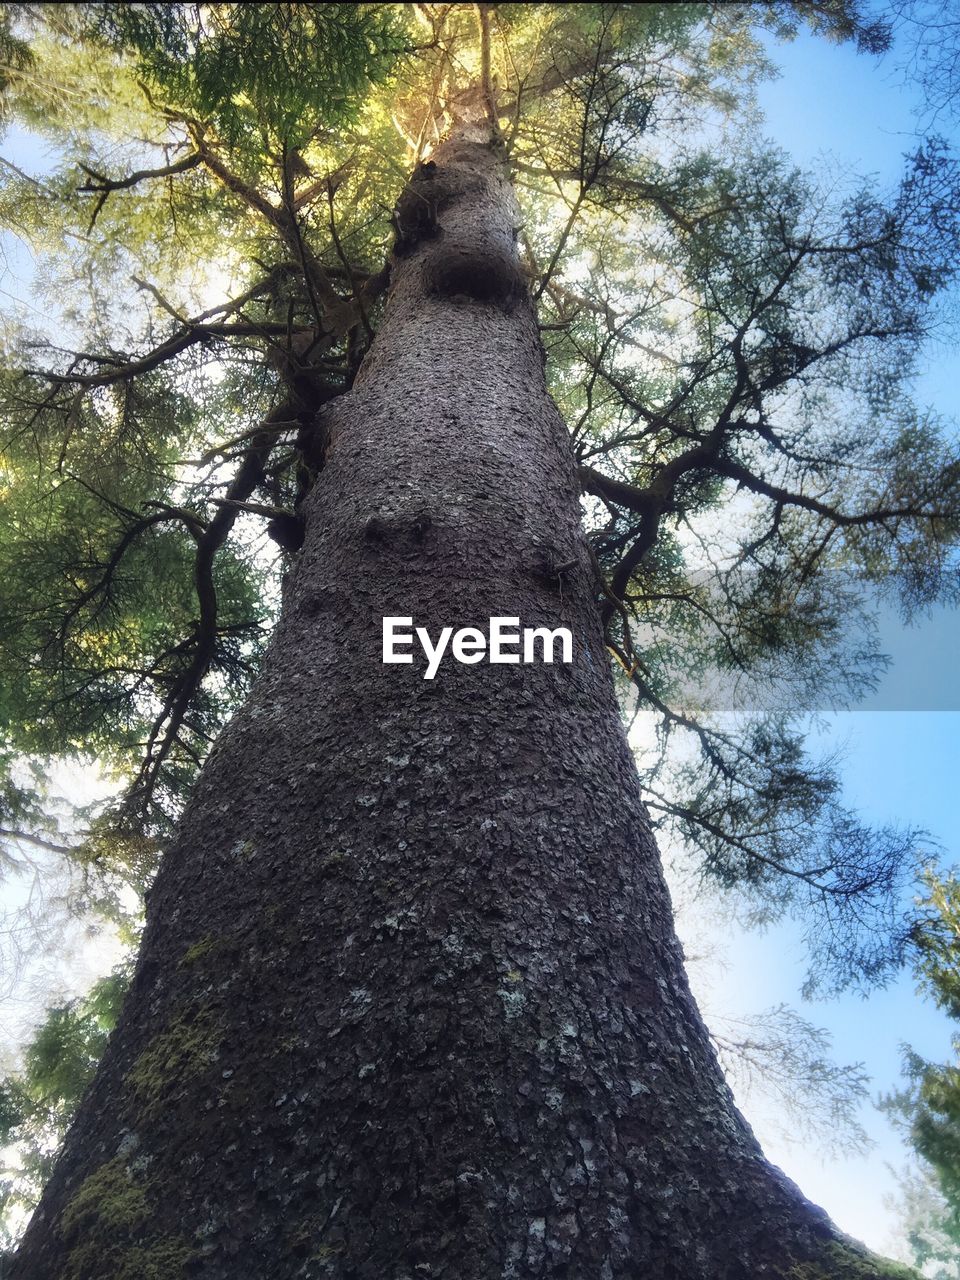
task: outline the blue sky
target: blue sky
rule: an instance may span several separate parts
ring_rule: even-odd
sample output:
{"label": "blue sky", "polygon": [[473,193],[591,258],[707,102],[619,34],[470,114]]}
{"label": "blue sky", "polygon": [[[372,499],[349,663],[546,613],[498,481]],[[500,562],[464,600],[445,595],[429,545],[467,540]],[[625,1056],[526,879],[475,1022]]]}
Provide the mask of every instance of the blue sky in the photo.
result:
{"label": "blue sky", "polygon": [[[825,716],[809,743],[826,751],[843,746],[845,798],[871,822],[922,826],[940,841],[945,862],[960,861],[960,810],[957,781],[960,762],[960,618],[942,609],[911,629],[891,614],[883,619],[883,645],[894,663],[875,694],[855,711]],[[782,71],[781,78],[759,89],[766,131],[802,165],[814,169],[825,163],[877,177],[884,186],[896,182],[905,154],[916,145],[915,90],[902,84],[891,55],[879,60],[804,34],[789,44],[769,43],[769,52]],[[918,999],[908,976],[866,999],[854,996],[803,1007],[804,1015],[832,1032],[837,1061],[863,1061],[873,1077],[874,1094],[897,1087],[902,1041],[935,1060],[949,1057],[951,1025],[941,1013]],[[867,1158],[825,1165],[816,1152],[767,1138],[768,1153],[847,1230],[879,1250],[888,1251],[896,1234],[897,1218],[883,1202],[896,1185],[888,1165],[900,1165],[906,1153],[882,1115],[864,1111],[863,1122],[878,1145]],[[795,1002],[804,973],[803,957],[789,930],[739,937],[730,950],[729,1001],[754,1012],[783,1000]],[[919,401],[960,422],[960,352],[941,340],[928,347],[916,388]],[[763,1122],[754,1121],[762,1139]]]}

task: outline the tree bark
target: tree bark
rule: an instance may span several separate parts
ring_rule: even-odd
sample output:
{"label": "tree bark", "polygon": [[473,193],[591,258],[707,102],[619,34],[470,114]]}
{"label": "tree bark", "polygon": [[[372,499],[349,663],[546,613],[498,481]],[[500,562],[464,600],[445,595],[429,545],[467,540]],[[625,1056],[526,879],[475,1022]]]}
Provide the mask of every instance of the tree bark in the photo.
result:
{"label": "tree bark", "polygon": [[[12,1270],[13,1280],[167,1280],[171,1277],[372,1280],[477,1280],[876,1276],[894,1273],[858,1254],[761,1154],[725,1083],[685,980],[668,898],[617,706],[599,621],[598,591],[580,522],[577,472],[565,427],[546,390],[539,330],[514,250],[519,218],[502,150],[484,126],[462,122],[411,180],[398,208],[398,248],[386,318],[353,390],[326,408],[327,460],[306,508],[306,533],[265,668],[248,702],[215,745],[149,898],[147,932],[126,1008]],[[572,664],[444,665],[427,681],[423,666],[381,663],[381,617],[409,616],[432,633],[516,615],[523,625],[572,629]]]}

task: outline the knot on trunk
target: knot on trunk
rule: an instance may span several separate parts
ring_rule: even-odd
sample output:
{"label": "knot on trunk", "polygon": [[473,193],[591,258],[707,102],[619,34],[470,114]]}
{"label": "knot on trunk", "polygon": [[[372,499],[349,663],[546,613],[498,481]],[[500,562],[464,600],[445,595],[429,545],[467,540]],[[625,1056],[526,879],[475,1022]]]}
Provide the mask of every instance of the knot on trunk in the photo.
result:
{"label": "knot on trunk", "polygon": [[418,165],[399,197],[392,218],[395,236],[393,252],[396,257],[403,257],[413,252],[422,241],[436,238],[440,233],[437,217],[443,201],[443,192],[436,181],[437,165],[432,161]]}
{"label": "knot on trunk", "polygon": [[284,550],[292,552],[298,551],[302,547],[305,536],[304,519],[299,513],[279,513],[270,520],[266,527],[267,535]]}
{"label": "knot on trunk", "polygon": [[428,509],[418,508],[414,510],[397,510],[383,509],[369,515],[363,526],[363,536],[368,543],[388,543],[407,536],[418,542],[422,541],[434,522]]}
{"label": "knot on trunk", "polygon": [[425,291],[433,296],[451,299],[461,297],[473,302],[508,305],[516,301],[524,293],[525,283],[518,264],[514,258],[487,248],[476,252],[452,244],[435,249],[423,265]]}

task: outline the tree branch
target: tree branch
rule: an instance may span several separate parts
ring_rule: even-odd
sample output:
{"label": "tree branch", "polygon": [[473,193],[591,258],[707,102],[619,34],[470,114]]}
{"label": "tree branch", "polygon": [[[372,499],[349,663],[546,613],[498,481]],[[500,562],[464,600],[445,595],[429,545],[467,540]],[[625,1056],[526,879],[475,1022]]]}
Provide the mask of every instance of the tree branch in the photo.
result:
{"label": "tree branch", "polygon": [[15,829],[0,828],[0,837],[31,845],[38,848],[66,856],[72,855],[75,851],[73,847],[57,843],[36,834]]}
{"label": "tree branch", "polygon": [[87,174],[91,181],[78,187],[78,192],[85,194],[96,194],[98,198],[88,226],[88,232],[92,230],[103,207],[110,194],[116,191],[128,189],[144,181],[159,177],[168,177],[188,171],[199,166],[203,158],[198,151],[194,151],[179,161],[160,167],[137,170],[120,179],[112,179],[94,170],[81,162],[79,167]]}

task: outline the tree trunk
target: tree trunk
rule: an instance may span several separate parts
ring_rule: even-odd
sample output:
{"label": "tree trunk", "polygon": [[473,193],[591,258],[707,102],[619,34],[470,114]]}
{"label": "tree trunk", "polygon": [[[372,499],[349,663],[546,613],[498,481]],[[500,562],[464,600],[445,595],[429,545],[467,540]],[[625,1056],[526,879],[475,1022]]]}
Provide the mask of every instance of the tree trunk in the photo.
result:
{"label": "tree trunk", "polygon": [[[371,1280],[592,1280],[893,1274],[860,1256],[763,1156],[733,1102],[686,984],[667,895],[618,711],[598,617],[598,588],[580,523],[578,482],[566,429],[545,388],[542,344],[514,249],[519,218],[502,150],[479,125],[461,124],[411,180],[398,209],[398,249],[386,319],[353,391],[327,408],[328,458],[307,508],[306,541],[286,588],[281,620],[262,677],[212,752],[149,898],[147,934],[126,1008],[11,1273],[16,1280],[169,1280],[173,1277]],[[491,615],[573,632],[573,662],[507,665],[443,663],[435,679],[423,679],[424,666],[381,663],[382,616],[410,616],[419,627],[486,627]]]}

